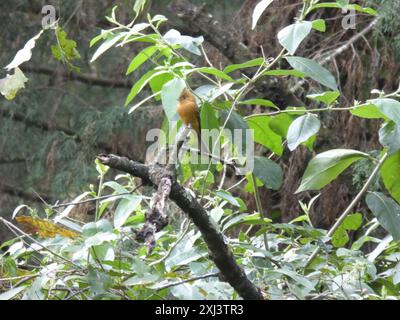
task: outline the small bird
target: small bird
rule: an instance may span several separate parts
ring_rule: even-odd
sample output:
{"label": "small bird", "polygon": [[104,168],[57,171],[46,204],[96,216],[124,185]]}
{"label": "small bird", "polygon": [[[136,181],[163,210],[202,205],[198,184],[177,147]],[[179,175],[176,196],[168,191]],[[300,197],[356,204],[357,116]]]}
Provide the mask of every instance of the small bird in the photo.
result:
{"label": "small bird", "polygon": [[179,97],[179,102],[177,108],[177,112],[180,118],[185,125],[188,126],[190,125],[192,129],[196,132],[198,140],[198,148],[206,152],[209,152],[206,144],[202,141],[201,136],[201,126],[199,109],[196,103],[196,99],[189,89],[185,88],[181,93]]}

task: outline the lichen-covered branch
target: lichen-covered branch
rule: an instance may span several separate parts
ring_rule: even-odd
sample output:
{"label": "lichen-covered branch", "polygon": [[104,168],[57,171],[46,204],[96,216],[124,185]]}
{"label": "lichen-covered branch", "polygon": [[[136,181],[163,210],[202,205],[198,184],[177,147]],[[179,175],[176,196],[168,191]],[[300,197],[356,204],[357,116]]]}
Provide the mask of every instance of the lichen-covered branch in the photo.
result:
{"label": "lichen-covered branch", "polygon": [[[97,156],[100,162],[115,169],[125,172],[142,179],[144,183],[150,184],[158,189],[162,186],[161,194],[165,195],[168,191],[164,179],[169,178],[172,183],[170,189],[169,198],[175,202],[188,216],[200,231],[204,240],[208,247],[212,259],[220,271],[222,276],[236,291],[243,299],[258,300],[264,299],[260,290],[247,277],[243,269],[237,263],[222,234],[214,227],[206,210],[200,205],[198,201],[171,177],[171,172],[160,166],[158,164],[146,165],[130,160],[127,158],[114,155],[103,155]],[[157,193],[161,193],[159,189]]]}

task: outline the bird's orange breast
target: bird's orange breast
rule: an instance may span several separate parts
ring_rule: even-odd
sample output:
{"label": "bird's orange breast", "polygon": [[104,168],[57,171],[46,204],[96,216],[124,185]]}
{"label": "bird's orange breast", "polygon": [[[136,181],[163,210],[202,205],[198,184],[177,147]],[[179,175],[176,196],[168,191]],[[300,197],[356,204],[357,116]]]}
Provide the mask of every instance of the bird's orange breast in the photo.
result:
{"label": "bird's orange breast", "polygon": [[193,125],[193,123],[198,121],[198,113],[199,111],[197,106],[194,102],[190,101],[186,101],[184,102],[180,102],[177,109],[178,114],[182,121],[187,125],[189,124],[189,123]]}

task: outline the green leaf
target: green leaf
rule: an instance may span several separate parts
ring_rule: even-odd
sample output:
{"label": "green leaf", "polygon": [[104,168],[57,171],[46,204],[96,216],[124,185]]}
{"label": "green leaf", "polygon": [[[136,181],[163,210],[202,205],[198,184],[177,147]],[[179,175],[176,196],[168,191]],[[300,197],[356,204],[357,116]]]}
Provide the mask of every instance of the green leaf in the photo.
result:
{"label": "green leaf", "polygon": [[117,34],[116,34],[104,41],[98,48],[95,52],[91,60],[90,59],[90,63],[92,63],[97,59],[105,52],[112,47],[120,40],[127,35],[127,32],[122,32]]}
{"label": "green leaf", "polygon": [[257,59],[250,60],[246,62],[239,64],[233,64],[228,66],[224,68],[223,72],[227,74],[239,69],[248,68],[252,67],[261,66],[264,62],[264,58],[255,58]]}
{"label": "green leaf", "polygon": [[90,42],[89,47],[91,47],[96,44],[96,43],[102,39],[106,39],[111,33],[112,35],[112,30],[101,30],[101,33],[93,38],[92,38]]}
{"label": "green leaf", "polygon": [[348,243],[349,239],[349,237],[346,230],[341,226],[334,232],[334,233],[332,236],[332,243],[336,248],[343,247]]}
{"label": "green leaf", "polygon": [[83,226],[82,233],[84,237],[90,237],[98,233],[110,233],[114,230],[111,224],[108,220],[102,219],[96,222],[92,222],[88,223]]}
{"label": "green leaf", "polygon": [[114,261],[115,257],[115,252],[113,247],[114,246],[109,243],[104,243],[104,244],[96,246],[92,246],[91,251],[92,256],[97,260],[102,261]]}
{"label": "green leaf", "polygon": [[377,119],[381,118],[386,119],[388,118],[382,113],[378,107],[373,104],[369,103],[365,103],[365,104],[360,105],[355,108],[350,110],[350,112],[354,115],[362,118],[373,119]]}
{"label": "green leaf", "polygon": [[272,274],[276,273],[279,274],[283,274],[293,279],[295,283],[297,283],[303,286],[309,290],[314,290],[315,286],[316,285],[305,277],[306,276],[301,275],[294,271],[282,268],[281,269],[269,270],[268,269],[268,274]]}
{"label": "green leaf", "polygon": [[92,293],[97,294],[106,293],[111,287],[113,283],[113,278],[109,275],[107,273],[96,270],[93,266],[89,266],[87,275],[86,275],[89,286]]}
{"label": "green leaf", "polygon": [[4,78],[0,79],[0,92],[7,100],[11,100],[15,98],[16,95],[20,89],[25,88],[25,84],[28,80],[23,73],[18,67],[16,67],[13,75],[8,75]]}
{"label": "green leaf", "polygon": [[201,121],[201,128],[204,129],[210,129],[208,130],[214,129],[218,129],[219,127],[219,122],[216,116],[216,111],[215,111],[210,103],[206,102],[201,107],[200,113]]}
{"label": "green leaf", "polygon": [[268,107],[272,107],[278,109],[278,108],[272,101],[264,99],[250,99],[248,100],[242,101],[238,104],[251,105],[258,105]]}
{"label": "green leaf", "polygon": [[57,40],[57,44],[51,46],[51,50],[53,55],[55,59],[67,64],[70,68],[79,72],[81,70],[73,65],[72,65],[71,61],[75,60],[80,58],[80,55],[77,49],[77,43],[73,40],[68,38],[66,33],[61,27],[57,27],[55,31],[56,36]]}
{"label": "green leaf", "polygon": [[[216,116],[216,112],[213,108],[211,104],[207,102],[206,102],[201,106],[200,110],[201,128],[210,130],[215,129],[219,129],[219,122]],[[208,149],[211,150],[213,149],[213,143],[212,139],[208,139]]]}
{"label": "green leaf", "polygon": [[351,9],[362,13],[366,13],[372,15],[376,15],[377,13],[374,9],[367,7],[361,7],[360,5],[352,4],[348,4],[344,6],[342,4],[330,2],[326,2],[328,3],[319,3],[312,6],[311,10],[308,11],[310,12],[315,9],[322,8],[336,8],[340,9],[342,8],[346,9],[351,10]]}
{"label": "green leaf", "polygon": [[197,55],[201,55],[201,51],[198,47],[203,43],[204,39],[202,36],[195,38],[188,36],[184,36],[178,31],[174,29],[170,29],[163,37],[163,38],[168,44],[173,45],[179,45],[183,48],[192,53]]}
{"label": "green leaf", "polygon": [[133,8],[134,12],[136,13],[136,17],[138,17],[140,13],[141,13],[145,6],[146,2],[146,0],[135,0],[135,2]]}
{"label": "green leaf", "polygon": [[202,100],[204,100],[210,102],[214,101],[217,98],[229,90],[233,85],[233,83],[227,83],[220,87],[219,87],[215,85],[204,85],[199,87],[195,90],[196,96],[197,96]]}
{"label": "green leaf", "polygon": [[125,197],[121,199],[115,211],[114,216],[114,224],[115,228],[120,228],[126,221],[129,217],[131,213],[135,210],[141,202],[142,198],[138,196],[132,195],[128,195],[129,198]]}
{"label": "green leaf", "polygon": [[89,248],[89,247],[96,246],[103,244],[103,243],[113,241],[117,239],[118,237],[117,235],[111,232],[99,232],[94,235],[85,239],[85,246]]}
{"label": "green leaf", "polygon": [[375,216],[382,227],[386,229],[393,237],[395,241],[400,241],[400,206],[392,199],[387,197],[383,194],[378,192],[370,192],[366,198],[366,202],[369,208]]}
{"label": "green leaf", "polygon": [[400,150],[400,125],[393,122],[394,121],[388,121],[390,122],[385,122],[382,126],[379,131],[379,140],[382,145],[389,148],[389,154],[392,154]]}
{"label": "green leaf", "polygon": [[370,100],[369,102],[377,106],[382,113],[390,119],[394,121],[397,125],[400,125],[400,102],[397,101],[393,99],[387,98],[382,98],[378,99]]}
{"label": "green leaf", "polygon": [[229,81],[234,81],[233,78],[226,74],[222,71],[218,69],[211,67],[200,67],[202,68],[198,68],[189,70],[190,73],[192,73],[196,71],[204,73],[211,74],[219,78]]}
{"label": "green leaf", "polygon": [[288,26],[283,29],[279,31],[277,36],[280,43],[283,47],[287,49],[292,56],[296,51],[298,47],[301,43],[307,36],[310,32],[312,28],[312,23],[308,21],[301,21]]}
{"label": "green leaf", "polygon": [[353,231],[357,230],[361,227],[362,223],[362,214],[360,213],[356,213],[352,214],[349,214],[344,220],[342,224],[343,228],[344,228],[347,230],[353,230]]}
{"label": "green leaf", "polygon": [[28,61],[31,59],[32,55],[32,50],[35,46],[36,42],[42,34],[44,30],[41,30],[38,34],[33,37],[26,43],[22,49],[20,49],[14,57],[12,61],[4,68],[8,71],[9,71],[18,67],[23,63]]}
{"label": "green leaf", "polygon": [[[226,129],[228,129],[231,133],[229,139],[234,139],[230,141],[235,144],[238,148],[241,154],[241,155],[245,155],[246,151],[247,141],[247,131],[249,128],[248,124],[237,112],[233,111],[230,116],[228,121],[226,125]],[[220,110],[220,125],[224,124],[230,112],[226,110]],[[234,132],[240,131],[241,135],[241,142],[237,137],[237,133]],[[249,142],[253,144],[253,141]],[[236,139],[235,137],[236,134]]]}
{"label": "green leaf", "polygon": [[255,214],[248,215],[243,218],[241,222],[246,224],[249,225],[264,225],[269,224],[273,221],[270,219],[261,217],[260,214],[261,213],[253,213]]}
{"label": "green leaf", "polygon": [[261,0],[255,7],[252,14],[252,30],[254,30],[259,20],[263,13],[266,9],[273,1],[274,0]]}
{"label": "green leaf", "polygon": [[400,204],[400,151],[397,152],[386,159],[381,168],[380,173],[384,184],[386,188],[394,199]]}
{"label": "green leaf", "polygon": [[163,73],[151,78],[149,82],[150,87],[152,91],[154,94],[159,93],[154,97],[157,102],[161,99],[161,94],[163,86],[170,81],[174,79],[174,78],[173,74],[169,73]]}
{"label": "green leaf", "polygon": [[303,73],[307,76],[327,87],[335,91],[338,90],[336,81],[333,75],[326,69],[313,60],[301,57],[294,56],[292,57],[286,57],[286,59],[291,66],[293,68]]}
{"label": "green leaf", "polygon": [[316,30],[321,32],[325,32],[326,30],[326,24],[324,20],[322,19],[319,19],[312,21],[312,28]]}
{"label": "green leaf", "polygon": [[[254,194],[255,187],[253,181],[253,174],[251,173],[247,173],[246,176],[247,182],[245,186],[244,191],[248,193]],[[261,187],[264,185],[262,181],[256,177],[255,178],[256,187]]]}
{"label": "green leaf", "polygon": [[154,34],[143,35],[139,34],[145,29],[149,27],[151,25],[148,23],[140,23],[133,25],[128,32],[123,32],[124,34],[124,38],[120,45],[122,46],[130,42],[139,41],[154,43],[157,42],[154,40],[159,38],[159,36]]}
{"label": "green leaf", "polygon": [[191,262],[199,259],[206,256],[207,252],[204,250],[200,250],[200,247],[194,245],[196,241],[200,236],[200,234],[194,230],[192,230],[185,235],[181,240],[181,241],[174,246],[168,257],[165,261],[165,267],[168,272],[175,268],[176,268],[182,265],[186,265]]}
{"label": "green leaf", "polygon": [[137,94],[141,92],[146,85],[154,78],[162,74],[168,73],[168,71],[166,70],[162,70],[158,71],[153,69],[143,75],[133,86],[126,100],[125,105],[125,106],[129,104],[137,95]]}
{"label": "green leaf", "polygon": [[289,128],[293,121],[294,120],[292,116],[286,113],[282,113],[275,116],[272,116],[268,124],[271,130],[283,138],[286,138]]}
{"label": "green leaf", "polygon": [[327,91],[322,93],[316,94],[307,95],[307,98],[321,102],[322,102],[329,106],[330,105],[335,102],[340,95],[341,94],[337,91]]}
{"label": "green leaf", "polygon": [[306,141],[312,136],[318,132],[320,128],[320,122],[318,118],[313,114],[309,113],[305,115],[295,119],[290,126],[287,133],[288,147],[291,151],[296,150],[297,146]]}
{"label": "green leaf", "polygon": [[270,116],[257,116],[255,117],[251,117],[246,120],[249,128],[254,130],[254,141],[264,146],[272,151],[278,155],[282,155],[283,152],[282,141],[281,137],[272,130],[269,125],[271,118]]}
{"label": "green leaf", "polygon": [[353,163],[363,158],[368,158],[367,154],[355,150],[345,149],[334,149],[322,153],[318,155],[309,162],[302,179],[300,187],[296,191],[296,193],[308,190],[319,190],[335,179],[348,167]]}
{"label": "green leaf", "polygon": [[130,74],[138,68],[145,62],[154,54],[158,51],[158,47],[156,46],[150,46],[144,49],[137,55],[135,57],[131,62],[127,70],[126,75]]}
{"label": "green leaf", "polygon": [[256,156],[254,158],[254,166],[253,173],[266,187],[270,189],[277,190],[281,187],[283,180],[283,172],[281,168],[278,164],[268,158]]}
{"label": "green leaf", "polygon": [[290,69],[288,70],[280,69],[277,69],[273,70],[269,70],[264,72],[263,75],[276,76],[294,76],[300,78],[304,78],[305,74],[304,73],[297,70]]}
{"label": "green leaf", "polygon": [[122,284],[126,286],[144,285],[148,285],[153,283],[159,280],[159,275],[155,274],[145,274],[143,275],[136,275],[125,280]]}
{"label": "green leaf", "polygon": [[225,200],[231,204],[235,206],[240,207],[240,205],[236,198],[232,196],[232,194],[228,192],[223,190],[218,190],[220,191],[215,192],[215,195],[220,198],[224,200]]}
{"label": "green leaf", "polygon": [[314,135],[309,138],[309,139],[302,143],[305,147],[307,147],[312,153],[314,150],[314,144],[316,140],[316,135]]}
{"label": "green leaf", "polygon": [[178,99],[182,91],[186,86],[186,84],[184,80],[180,78],[175,78],[165,84],[164,85],[161,92],[161,98],[164,111],[169,121],[176,120],[177,118],[177,113],[176,108],[177,110]]}

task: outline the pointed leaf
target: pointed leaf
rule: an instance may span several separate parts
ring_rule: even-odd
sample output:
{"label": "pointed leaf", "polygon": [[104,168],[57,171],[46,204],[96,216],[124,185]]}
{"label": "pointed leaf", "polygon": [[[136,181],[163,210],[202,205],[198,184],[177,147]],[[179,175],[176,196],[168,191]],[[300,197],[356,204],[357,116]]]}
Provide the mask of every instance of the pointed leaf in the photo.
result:
{"label": "pointed leaf", "polygon": [[257,59],[250,60],[246,62],[239,64],[234,64],[230,65],[225,68],[224,68],[223,72],[227,74],[239,69],[248,68],[252,67],[261,66],[264,62],[264,58],[255,58]]}
{"label": "pointed leaf", "polygon": [[158,47],[156,46],[149,46],[141,51],[131,62],[127,70],[126,75],[130,74],[138,68],[145,62],[155,53],[158,51]]}
{"label": "pointed leaf", "polygon": [[369,208],[375,216],[382,227],[386,229],[393,237],[395,241],[400,241],[400,206],[393,200],[378,192],[370,192],[366,198],[366,202]]}
{"label": "pointed leaf", "polygon": [[296,150],[297,146],[306,141],[312,136],[318,132],[320,128],[320,122],[318,118],[313,114],[309,113],[305,115],[298,118],[293,121],[288,130],[287,137],[288,142],[288,146],[291,151]]}
{"label": "pointed leaf", "polygon": [[347,149],[334,149],[322,153],[318,155],[309,162],[302,179],[300,187],[297,189],[296,193],[308,190],[319,190],[335,179],[348,167],[353,163],[363,158],[367,158],[368,155],[359,151]]}
{"label": "pointed leaf", "polygon": [[386,188],[394,199],[400,204],[400,150],[394,154],[387,158],[382,166],[380,171],[382,179]]}
{"label": "pointed leaf", "polygon": [[382,113],[392,120],[398,125],[400,125],[400,102],[396,101],[396,100],[388,98],[382,98],[378,99],[370,100],[369,102],[377,106]]}
{"label": "pointed leaf", "polygon": [[249,128],[254,130],[254,141],[261,144],[275,153],[282,156],[283,151],[282,142],[282,138],[272,130],[269,125],[271,118],[270,116],[258,116],[256,117],[251,117],[246,120]]}
{"label": "pointed leaf", "polygon": [[335,91],[338,90],[336,81],[333,75],[326,69],[313,60],[301,57],[294,56],[292,57],[286,57],[286,59],[291,66],[293,68],[303,73],[307,76],[327,87]]}
{"label": "pointed leaf", "polygon": [[176,120],[177,118],[177,111],[178,99],[182,91],[186,86],[186,84],[184,80],[180,78],[175,78],[165,84],[164,85],[161,92],[161,98],[164,111],[169,121]]}
{"label": "pointed leaf", "polygon": [[326,24],[324,20],[322,19],[318,19],[313,21],[312,20],[312,25],[313,29],[314,29],[321,32],[325,32],[326,30]]}
{"label": "pointed leaf", "polygon": [[308,21],[302,21],[288,26],[278,32],[278,39],[281,45],[288,50],[288,52],[292,55],[295,53],[298,47],[305,38],[310,32],[312,28],[312,23]]}
{"label": "pointed leaf", "polygon": [[307,98],[318,101],[322,102],[329,106],[330,105],[337,100],[337,99],[340,95],[341,94],[337,91],[327,91],[322,93],[316,94],[307,95]]}
{"label": "pointed leaf", "polygon": [[256,177],[268,188],[275,190],[277,190],[281,187],[283,179],[283,172],[281,168],[278,164],[268,158],[256,156],[254,158],[254,167],[253,172]]}
{"label": "pointed leaf", "polygon": [[195,38],[188,36],[181,35],[181,33],[174,29],[170,29],[163,37],[163,39],[171,45],[179,45],[188,51],[192,53],[197,55],[201,55],[201,51],[198,47],[203,43],[204,39],[202,36]]}
{"label": "pointed leaf", "polygon": [[10,70],[19,67],[21,64],[30,60],[32,55],[32,50],[35,46],[36,42],[42,34],[44,30],[41,30],[37,35],[33,37],[25,44],[24,48],[20,49],[14,57],[11,63],[8,64],[5,68],[5,69],[9,71]]}
{"label": "pointed leaf", "polygon": [[274,1],[272,0],[261,0],[255,7],[252,16],[252,30],[254,30],[258,22],[258,21],[267,7]]}
{"label": "pointed leaf", "polygon": [[90,59],[90,63],[94,62],[97,58],[101,56],[102,54],[113,46],[127,34],[126,32],[121,32],[106,40],[101,44],[95,52],[91,60]]}
{"label": "pointed leaf", "polygon": [[389,148],[389,154],[392,154],[400,150],[400,125],[392,121],[390,121],[383,124],[379,131],[379,140],[382,145]]}

